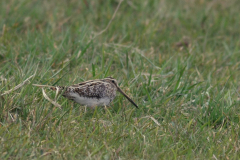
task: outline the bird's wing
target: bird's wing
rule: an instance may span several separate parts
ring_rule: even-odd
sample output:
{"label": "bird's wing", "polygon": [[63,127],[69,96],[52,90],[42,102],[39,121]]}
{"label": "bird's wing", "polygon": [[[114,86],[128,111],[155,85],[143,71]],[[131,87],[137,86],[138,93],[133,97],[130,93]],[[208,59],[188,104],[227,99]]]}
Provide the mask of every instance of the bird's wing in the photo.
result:
{"label": "bird's wing", "polygon": [[108,86],[109,88],[109,84],[104,83],[99,81],[89,81],[86,83],[87,82],[80,83],[76,85],[69,86],[66,91],[66,94],[70,92],[78,93],[80,95],[78,96],[93,98],[101,98],[105,96],[105,91]]}

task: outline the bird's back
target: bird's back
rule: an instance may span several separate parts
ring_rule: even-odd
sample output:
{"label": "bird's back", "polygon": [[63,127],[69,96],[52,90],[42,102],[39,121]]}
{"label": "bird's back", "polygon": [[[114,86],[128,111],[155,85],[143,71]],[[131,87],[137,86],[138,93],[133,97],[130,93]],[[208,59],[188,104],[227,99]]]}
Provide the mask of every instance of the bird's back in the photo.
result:
{"label": "bird's back", "polygon": [[70,86],[68,87],[55,87],[63,90],[64,90],[63,96],[78,103],[82,105],[85,105],[90,107],[99,106],[103,106],[107,105],[115,98],[116,94],[116,87],[110,83],[99,80],[98,81],[94,80],[96,81],[88,81]]}

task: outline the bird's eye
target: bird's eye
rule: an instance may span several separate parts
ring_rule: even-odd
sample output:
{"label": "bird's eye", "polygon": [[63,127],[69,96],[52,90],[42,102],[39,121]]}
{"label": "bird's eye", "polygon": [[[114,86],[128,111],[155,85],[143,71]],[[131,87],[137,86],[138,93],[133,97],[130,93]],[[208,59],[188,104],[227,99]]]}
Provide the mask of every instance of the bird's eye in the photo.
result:
{"label": "bird's eye", "polygon": [[113,83],[115,83],[113,79],[112,82]]}

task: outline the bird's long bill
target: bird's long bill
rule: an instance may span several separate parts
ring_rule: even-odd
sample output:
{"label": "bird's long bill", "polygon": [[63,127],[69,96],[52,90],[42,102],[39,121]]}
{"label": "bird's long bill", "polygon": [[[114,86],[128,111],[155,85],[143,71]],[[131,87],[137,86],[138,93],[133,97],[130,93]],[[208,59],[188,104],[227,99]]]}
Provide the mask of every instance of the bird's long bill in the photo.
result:
{"label": "bird's long bill", "polygon": [[139,108],[135,102],[130,98],[118,87],[118,91],[126,97],[136,108]]}

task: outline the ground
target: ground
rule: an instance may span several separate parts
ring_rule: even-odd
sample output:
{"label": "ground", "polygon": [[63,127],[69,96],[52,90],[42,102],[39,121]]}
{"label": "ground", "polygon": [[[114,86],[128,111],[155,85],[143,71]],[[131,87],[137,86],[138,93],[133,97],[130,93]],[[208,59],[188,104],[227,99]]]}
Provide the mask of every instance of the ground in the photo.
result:
{"label": "ground", "polygon": [[[202,0],[154,0],[150,1],[140,0],[126,0],[122,1],[114,0],[55,0],[51,1],[23,0],[1,0],[0,5],[0,114],[0,159],[240,159],[239,151],[240,143],[239,136],[240,106],[240,43],[239,16],[240,0],[220,0],[216,1]],[[119,94],[107,109],[99,108],[93,111],[85,108],[60,96],[56,100],[54,105],[46,97],[47,95],[53,101],[56,92],[44,87],[45,95],[40,88],[31,84],[38,84],[56,86],[72,85],[86,80],[105,78],[109,76],[116,78],[120,86],[138,105],[138,110],[125,98]]]}

